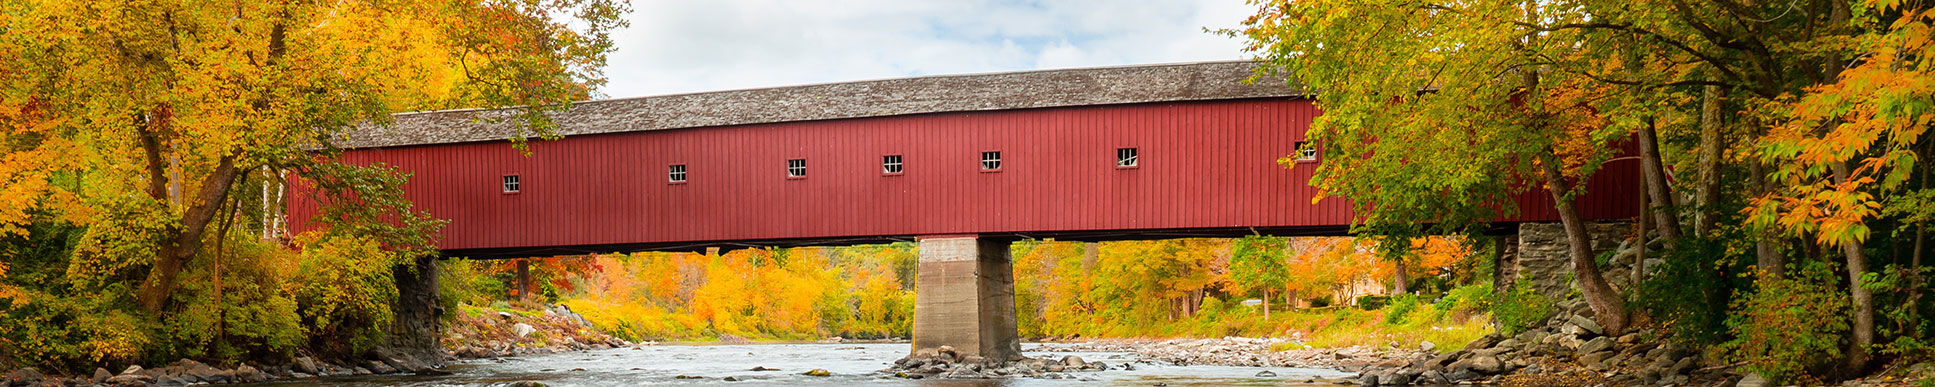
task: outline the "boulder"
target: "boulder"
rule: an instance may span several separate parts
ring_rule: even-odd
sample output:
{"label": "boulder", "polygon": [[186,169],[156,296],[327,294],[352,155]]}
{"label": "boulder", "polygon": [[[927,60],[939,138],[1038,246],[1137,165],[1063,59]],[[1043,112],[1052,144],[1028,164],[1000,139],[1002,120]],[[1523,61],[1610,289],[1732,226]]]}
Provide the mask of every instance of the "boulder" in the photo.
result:
{"label": "boulder", "polygon": [[1473,351],[1491,348],[1502,339],[1499,336],[1494,334],[1495,335],[1486,335],[1474,340],[1466,345],[1462,350],[1469,351]]}
{"label": "boulder", "polygon": [[1383,384],[1380,384],[1379,375],[1371,373],[1364,373],[1360,378],[1358,382],[1359,385],[1367,387],[1376,387]]}
{"label": "boulder", "polygon": [[155,382],[154,378],[145,374],[137,373],[126,373],[108,378],[105,383],[115,385],[143,385]]}
{"label": "boulder", "polygon": [[534,327],[528,324],[523,323],[519,323],[513,326],[513,333],[520,337],[525,337],[537,331]]}
{"label": "boulder", "polygon": [[31,367],[18,369],[8,373],[5,379],[6,385],[17,386],[25,386],[42,382],[45,376],[36,369]]}
{"label": "boulder", "polygon": [[1748,373],[1746,376],[1734,384],[1734,387],[1767,387],[1772,385],[1771,381],[1756,373]]}
{"label": "boulder", "polygon": [[1594,354],[1600,352],[1605,352],[1611,349],[1613,345],[1613,340],[1603,336],[1588,341],[1578,347],[1578,353],[1583,355],[1590,354]]}
{"label": "boulder", "polygon": [[1604,329],[1598,324],[1590,318],[1577,315],[1573,315],[1568,321],[1573,325],[1592,335],[1604,335]]}
{"label": "boulder", "polygon": [[183,359],[178,363],[177,367],[180,371],[180,376],[190,382],[203,382],[213,384],[229,383],[233,381],[233,373],[224,373],[220,370],[205,364],[191,360]]}
{"label": "boulder", "polygon": [[373,360],[369,360],[364,362],[363,368],[372,373],[379,374],[389,374],[399,372],[396,368],[391,366],[385,362]]}
{"label": "boulder", "polygon": [[295,371],[306,374],[315,375],[321,375],[321,369],[313,358],[305,356],[294,360]]}
{"label": "boulder", "polygon": [[1085,366],[1086,362],[1080,357],[1072,355],[1068,355],[1061,359],[1061,364],[1070,368],[1080,368]]}
{"label": "boulder", "polygon": [[1443,369],[1449,366],[1461,358],[1470,353],[1465,351],[1457,351],[1451,353],[1443,354],[1432,358],[1426,361],[1425,366],[1431,369]]}
{"label": "boulder", "polygon": [[1402,373],[1391,373],[1393,374],[1388,374],[1380,378],[1380,382],[1389,385],[1400,386],[1409,385],[1411,382],[1411,378],[1409,375]]}
{"label": "boulder", "polygon": [[123,370],[119,375],[139,374],[146,370],[138,365],[131,365]]}
{"label": "boulder", "polygon": [[1609,351],[1602,351],[1588,354],[1580,357],[1579,362],[1585,365],[1599,367],[1604,366],[1605,361],[1617,354],[1613,352]]}
{"label": "boulder", "polygon": [[89,381],[97,384],[106,382],[106,380],[114,376],[114,375],[104,368],[97,368],[93,373],[93,374]]}
{"label": "boulder", "polygon": [[1450,384],[1450,382],[1443,373],[1435,370],[1427,370],[1419,374],[1418,379],[1413,381],[1418,384],[1443,385]]}
{"label": "boulder", "polygon": [[1476,356],[1465,361],[1465,369],[1484,375],[1493,375],[1501,373],[1504,369],[1504,363],[1494,356]]}
{"label": "boulder", "polygon": [[1267,370],[1258,372],[1255,376],[1258,377],[1274,377],[1279,376],[1274,372]]}
{"label": "boulder", "polygon": [[243,364],[234,370],[235,375],[242,383],[257,383],[266,381],[271,379],[270,375],[256,368],[246,364]]}

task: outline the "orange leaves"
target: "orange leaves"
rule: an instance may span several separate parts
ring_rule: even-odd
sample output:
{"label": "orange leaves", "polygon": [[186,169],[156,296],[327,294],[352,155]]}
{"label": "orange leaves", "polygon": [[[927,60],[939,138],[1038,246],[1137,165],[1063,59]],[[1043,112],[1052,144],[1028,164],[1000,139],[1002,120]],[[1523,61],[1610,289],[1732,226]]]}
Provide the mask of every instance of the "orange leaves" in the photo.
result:
{"label": "orange leaves", "polygon": [[1747,211],[1756,225],[1780,229],[1793,234],[1813,233],[1819,242],[1832,246],[1865,242],[1870,232],[1867,222],[1881,215],[1882,200],[1903,190],[1920,156],[1917,151],[1935,115],[1935,68],[1918,59],[1935,47],[1930,25],[1935,19],[1926,9],[1906,10],[1885,29],[1873,30],[1856,37],[1868,50],[1854,66],[1841,72],[1836,82],[1809,87],[1806,94],[1784,103],[1790,112],[1786,124],[1773,127],[1759,146],[1762,161],[1777,167],[1769,176],[1784,184],[1786,188],[1755,199]]}

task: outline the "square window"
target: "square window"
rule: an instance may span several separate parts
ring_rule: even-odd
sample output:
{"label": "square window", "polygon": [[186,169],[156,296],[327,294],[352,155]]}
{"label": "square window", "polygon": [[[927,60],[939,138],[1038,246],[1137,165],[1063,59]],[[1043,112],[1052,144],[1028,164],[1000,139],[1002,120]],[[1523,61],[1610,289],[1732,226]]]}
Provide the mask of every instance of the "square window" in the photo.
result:
{"label": "square window", "polygon": [[1306,141],[1297,141],[1295,144],[1295,160],[1300,161],[1313,161],[1317,160],[1318,152],[1314,144]]}
{"label": "square window", "polygon": [[687,167],[683,164],[668,165],[668,181],[672,183],[682,183],[687,181]]}
{"label": "square window", "polygon": [[504,175],[502,178],[502,192],[506,194],[521,193],[521,183],[519,175]]}
{"label": "square window", "polygon": [[1001,152],[997,151],[983,151],[981,159],[981,170],[988,171],[1000,170],[1002,166]]}
{"label": "square window", "polygon": [[791,159],[787,161],[787,176],[790,178],[802,178],[806,176],[806,160],[802,159]]}
{"label": "square window", "polygon": [[1135,167],[1139,165],[1139,161],[1138,148],[1118,148],[1116,154],[1116,166],[1121,167]]}
{"label": "square window", "polygon": [[899,174],[903,172],[903,164],[901,155],[885,155],[882,159],[883,174]]}

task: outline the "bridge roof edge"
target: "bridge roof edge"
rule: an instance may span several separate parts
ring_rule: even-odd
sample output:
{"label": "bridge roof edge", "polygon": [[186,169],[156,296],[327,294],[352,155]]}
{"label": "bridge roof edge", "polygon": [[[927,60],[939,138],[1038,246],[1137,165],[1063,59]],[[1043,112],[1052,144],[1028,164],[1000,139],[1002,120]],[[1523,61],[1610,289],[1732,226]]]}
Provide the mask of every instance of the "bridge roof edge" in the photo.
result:
{"label": "bridge roof edge", "polygon": [[[1229,61],[1104,67],[916,77],[586,101],[573,104],[572,109],[551,114],[560,136],[609,133],[953,112],[1004,110],[1120,104],[1303,96],[1303,90],[1278,78],[1243,84],[1256,67],[1252,61]],[[465,109],[395,114],[391,125],[362,124],[337,136],[337,145],[346,148],[368,148],[500,140],[512,137],[517,129],[513,122],[487,120],[512,114],[512,110]]]}

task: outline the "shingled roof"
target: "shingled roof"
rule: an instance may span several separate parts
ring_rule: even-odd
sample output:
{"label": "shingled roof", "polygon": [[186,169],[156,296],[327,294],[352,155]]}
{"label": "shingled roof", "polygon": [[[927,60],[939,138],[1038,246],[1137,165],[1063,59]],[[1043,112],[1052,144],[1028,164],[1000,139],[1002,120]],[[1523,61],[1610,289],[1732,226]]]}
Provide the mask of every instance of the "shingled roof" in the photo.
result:
{"label": "shingled roof", "polygon": [[[607,133],[950,112],[1023,109],[1091,105],[1299,96],[1302,91],[1279,80],[1244,85],[1240,82],[1252,74],[1253,62],[1232,61],[933,76],[576,102],[569,110],[551,114],[561,136]],[[396,114],[390,126],[364,124],[339,136],[337,145],[348,149],[501,140],[516,134],[515,123],[478,120],[479,115],[504,117],[505,110],[469,109]]]}

